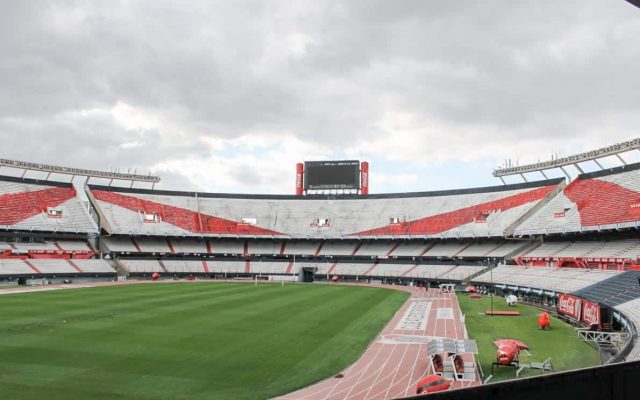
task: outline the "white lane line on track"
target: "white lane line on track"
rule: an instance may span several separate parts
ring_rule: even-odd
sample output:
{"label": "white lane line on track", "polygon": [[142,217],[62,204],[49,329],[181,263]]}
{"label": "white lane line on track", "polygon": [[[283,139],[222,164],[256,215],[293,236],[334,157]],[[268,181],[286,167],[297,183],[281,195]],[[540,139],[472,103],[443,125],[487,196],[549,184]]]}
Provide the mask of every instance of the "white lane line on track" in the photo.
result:
{"label": "white lane line on track", "polygon": [[[398,372],[402,366],[407,353],[412,346],[406,345],[405,346],[401,360],[397,364],[394,369],[381,379],[380,378],[376,379],[376,383],[369,388],[364,398],[369,399],[377,399],[379,395],[383,393],[382,391],[370,396],[370,394],[377,382],[386,380],[389,375],[393,374],[390,384],[388,386],[382,399],[387,399],[390,390],[397,382],[397,376]],[[429,321],[429,315],[431,311],[431,307],[428,307],[426,314],[423,318],[424,323],[419,326],[423,329],[415,329],[410,332],[411,335],[419,335],[424,333]],[[410,300],[415,302],[411,304],[416,304],[415,301],[423,301],[422,297],[419,293]],[[396,330],[403,329],[396,326]]]}
{"label": "white lane line on track", "polygon": [[[360,383],[367,381],[374,376],[373,380],[376,381],[380,373],[384,370],[392,356],[394,352],[397,345],[390,345],[394,347],[389,351],[383,363],[377,368],[367,375],[365,379],[362,379],[362,375],[358,381],[351,387],[350,387],[346,394],[341,398],[345,399],[349,399],[353,391],[357,388]],[[359,394],[365,390],[360,390],[353,395]],[[342,393],[347,389],[345,389],[337,393]],[[389,345],[386,346],[389,347]]]}
{"label": "white lane line on track", "polygon": [[[373,384],[369,386],[367,392],[363,398],[367,399],[376,397],[370,397],[369,395],[375,386],[380,380],[384,380],[395,371],[400,367],[401,363],[397,364],[395,368],[390,372],[381,378],[380,379],[380,374],[382,374],[390,360],[392,355],[396,352],[397,348],[396,343],[392,349],[389,354],[382,367],[377,369],[376,379],[375,377]],[[352,390],[356,387],[354,386],[345,397],[345,399],[348,399]],[[356,396],[364,392],[364,389],[355,393],[354,396]],[[409,346],[405,345],[405,350],[403,353],[403,359]],[[410,299],[411,301],[416,299]],[[359,397],[353,397],[356,398],[361,398]]]}
{"label": "white lane line on track", "polygon": [[[446,332],[446,320],[442,320],[440,319],[434,318],[435,322],[434,325],[434,329],[433,336],[447,337]],[[443,295],[439,295],[435,303],[436,305],[432,310],[435,315],[437,315],[437,310],[445,304],[443,304],[444,300],[442,296]],[[407,389],[407,391],[413,387],[415,387],[422,377],[420,374],[411,384]],[[444,334],[439,334],[440,331],[439,326],[441,322],[444,327]]]}
{"label": "white lane line on track", "polygon": [[[279,397],[284,400],[289,398],[294,399],[299,399],[298,395],[303,395],[305,399],[317,398],[315,396],[329,390],[321,399],[328,399],[339,386],[345,383],[345,381],[360,375],[366,371],[370,365],[377,357],[383,347],[379,346],[377,351],[369,362],[364,365],[360,362],[371,354],[368,353],[377,340],[377,337],[372,343],[362,354],[359,359],[348,367],[348,368],[341,372],[346,377],[339,379],[331,377],[312,385],[289,394]],[[394,326],[400,314],[407,303],[405,303],[383,330],[384,334],[389,326]],[[360,372],[360,368],[363,368]]]}
{"label": "white lane line on track", "polygon": [[[424,373],[419,372],[417,368],[418,365],[421,361],[421,357],[426,349],[426,345],[420,345],[416,357],[414,364],[408,376],[409,380],[408,384],[404,390],[403,396],[405,397],[409,395],[409,391],[413,389]],[[430,318],[430,321],[433,321],[433,324],[428,324],[424,332],[425,334],[433,336],[437,336],[437,328],[438,320],[435,318]],[[430,313],[430,317],[437,313],[438,303],[438,299],[434,299],[435,307],[432,307]],[[435,297],[430,293],[432,290],[428,290],[425,294],[425,296]],[[413,377],[418,374],[417,378]]]}
{"label": "white lane line on track", "polygon": [[382,391],[375,394],[374,397],[377,397],[378,395],[382,395],[382,399],[389,399],[389,393],[392,388],[398,381],[398,374],[400,373],[401,369],[404,365],[404,362],[407,355],[412,347],[407,345],[403,354],[402,358],[398,364],[391,379],[391,381],[384,391],[384,395]]}
{"label": "white lane line on track", "polygon": [[[362,379],[363,375],[368,371],[371,365],[378,357],[381,352],[386,345],[378,344],[378,350],[368,363],[362,369],[359,374],[351,375],[349,378],[357,376],[358,377],[355,384],[352,385],[349,392],[350,392],[359,384]],[[340,382],[336,382],[336,384],[332,386],[330,391],[323,397],[323,400],[328,399],[333,395],[338,386],[344,383],[344,381]],[[405,311],[403,306],[396,314],[390,323],[387,325],[388,327],[393,326],[397,323],[397,318]],[[343,392],[347,389],[344,389],[334,394],[338,394]],[[368,348],[363,355],[363,357],[367,355]],[[352,366],[358,364],[357,360]],[[385,328],[382,333],[386,333],[386,329]],[[391,353],[394,351],[390,351],[390,355]]]}

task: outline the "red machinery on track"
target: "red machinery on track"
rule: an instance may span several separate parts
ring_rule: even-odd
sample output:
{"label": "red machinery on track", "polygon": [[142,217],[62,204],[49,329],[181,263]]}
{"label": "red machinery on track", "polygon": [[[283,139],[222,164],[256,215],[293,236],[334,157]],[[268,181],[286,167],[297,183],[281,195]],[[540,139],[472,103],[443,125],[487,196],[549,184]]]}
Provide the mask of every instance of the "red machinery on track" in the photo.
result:
{"label": "red machinery on track", "polygon": [[422,394],[433,393],[447,390],[451,387],[451,382],[438,375],[428,375],[421,379],[418,383],[416,389],[416,394]]}

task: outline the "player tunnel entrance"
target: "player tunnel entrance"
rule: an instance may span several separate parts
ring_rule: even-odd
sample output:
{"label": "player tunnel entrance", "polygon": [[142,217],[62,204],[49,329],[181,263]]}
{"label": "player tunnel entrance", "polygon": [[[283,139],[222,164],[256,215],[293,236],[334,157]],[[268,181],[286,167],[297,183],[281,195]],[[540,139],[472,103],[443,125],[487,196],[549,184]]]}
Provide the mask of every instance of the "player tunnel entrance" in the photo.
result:
{"label": "player tunnel entrance", "polygon": [[313,282],[314,280],[314,276],[317,269],[316,267],[304,267],[300,269],[299,278],[300,282]]}

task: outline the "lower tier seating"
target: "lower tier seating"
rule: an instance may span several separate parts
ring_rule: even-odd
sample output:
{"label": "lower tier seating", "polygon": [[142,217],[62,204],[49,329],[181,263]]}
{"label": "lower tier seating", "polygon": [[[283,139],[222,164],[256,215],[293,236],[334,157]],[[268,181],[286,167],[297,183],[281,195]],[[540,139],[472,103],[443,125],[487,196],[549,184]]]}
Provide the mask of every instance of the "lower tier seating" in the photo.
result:
{"label": "lower tier seating", "polygon": [[61,259],[30,259],[26,260],[14,259],[0,259],[0,276],[5,277],[32,276],[71,275],[115,274],[116,272],[107,262],[101,259],[75,259],[71,260]]}
{"label": "lower tier seating", "polygon": [[621,272],[615,271],[570,268],[528,267],[505,265],[501,265],[488,272],[474,278],[472,282],[502,284],[535,289],[541,289],[563,293],[572,293],[617,275]]}
{"label": "lower tier seating", "polygon": [[[640,329],[640,297],[635,299],[615,306],[615,309],[623,313],[627,317],[631,320],[637,329]],[[640,340],[636,339],[633,347],[630,352],[626,357],[626,361],[633,361],[640,360]]]}
{"label": "lower tier seating", "polygon": [[0,258],[6,258],[20,256],[31,258],[38,257],[38,254],[48,254],[52,257],[64,257],[69,258],[77,256],[78,257],[84,256],[86,258],[93,256],[95,253],[86,240],[57,240],[55,241],[41,241],[19,242],[12,242],[0,241]]}
{"label": "lower tier seating", "polygon": [[386,278],[428,279],[451,280],[462,281],[481,271],[485,267],[477,266],[446,264],[423,265],[409,264],[353,263],[347,262],[332,263],[328,262],[318,262],[266,261],[179,260],[125,260],[121,259],[117,261],[123,269],[133,274],[149,274],[154,272],[176,274],[241,274],[245,275],[266,274],[298,274],[301,268],[312,268],[316,270],[316,275],[360,277],[365,278]]}
{"label": "lower tier seating", "polygon": [[628,271],[612,276],[608,279],[583,288],[575,292],[575,295],[585,298],[589,300],[613,307],[618,305],[635,299],[640,298],[640,271]]}
{"label": "lower tier seating", "polygon": [[102,249],[109,252],[124,253],[174,254],[210,254],[275,256],[280,255],[313,256],[348,256],[374,258],[386,258],[419,257],[444,259],[459,258],[506,257],[514,254],[528,243],[523,241],[488,240],[480,241],[431,241],[419,240],[413,241],[381,240],[366,241],[356,240],[279,240],[257,239],[217,239],[138,237],[114,236],[101,239]]}
{"label": "lower tier seating", "polygon": [[635,261],[640,257],[640,239],[626,239],[622,240],[602,241],[577,241],[571,242],[567,241],[553,242],[547,242],[543,243],[538,247],[522,255],[521,259],[534,258],[564,258],[568,257],[577,258],[604,258],[627,259]]}

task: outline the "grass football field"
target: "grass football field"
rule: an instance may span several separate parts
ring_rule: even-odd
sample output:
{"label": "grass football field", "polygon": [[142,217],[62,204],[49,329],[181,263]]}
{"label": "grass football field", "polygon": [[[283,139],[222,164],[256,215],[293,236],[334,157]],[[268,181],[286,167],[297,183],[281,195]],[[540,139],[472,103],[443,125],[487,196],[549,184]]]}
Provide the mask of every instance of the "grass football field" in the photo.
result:
{"label": "grass football field", "polygon": [[387,289],[322,285],[289,285],[221,283],[177,283],[173,284],[145,284],[4,295],[0,295],[0,395],[4,399],[262,399],[286,393],[332,375],[355,361],[361,353],[408,297],[408,293]]}
{"label": "grass football field", "polygon": [[[507,306],[504,298],[494,297],[494,311],[519,311],[521,316],[487,316],[483,313],[490,308],[490,300],[487,296],[480,299],[469,299],[467,294],[459,293],[458,300],[462,311],[465,316],[465,324],[468,331],[469,337],[477,341],[479,352],[478,357],[486,378],[491,374],[491,365],[495,360],[496,348],[492,341],[499,339],[519,339],[529,346],[530,357],[525,351],[520,353],[520,363],[542,362],[548,358],[552,358],[554,372],[600,365],[600,359],[597,351],[589,345],[578,338],[572,326],[550,315],[551,325],[551,330],[538,330],[537,321],[540,310],[530,306],[519,304],[514,307]],[[494,370],[491,382],[515,378],[516,368],[501,367]],[[538,375],[538,371],[526,368],[520,375],[522,377]]]}

